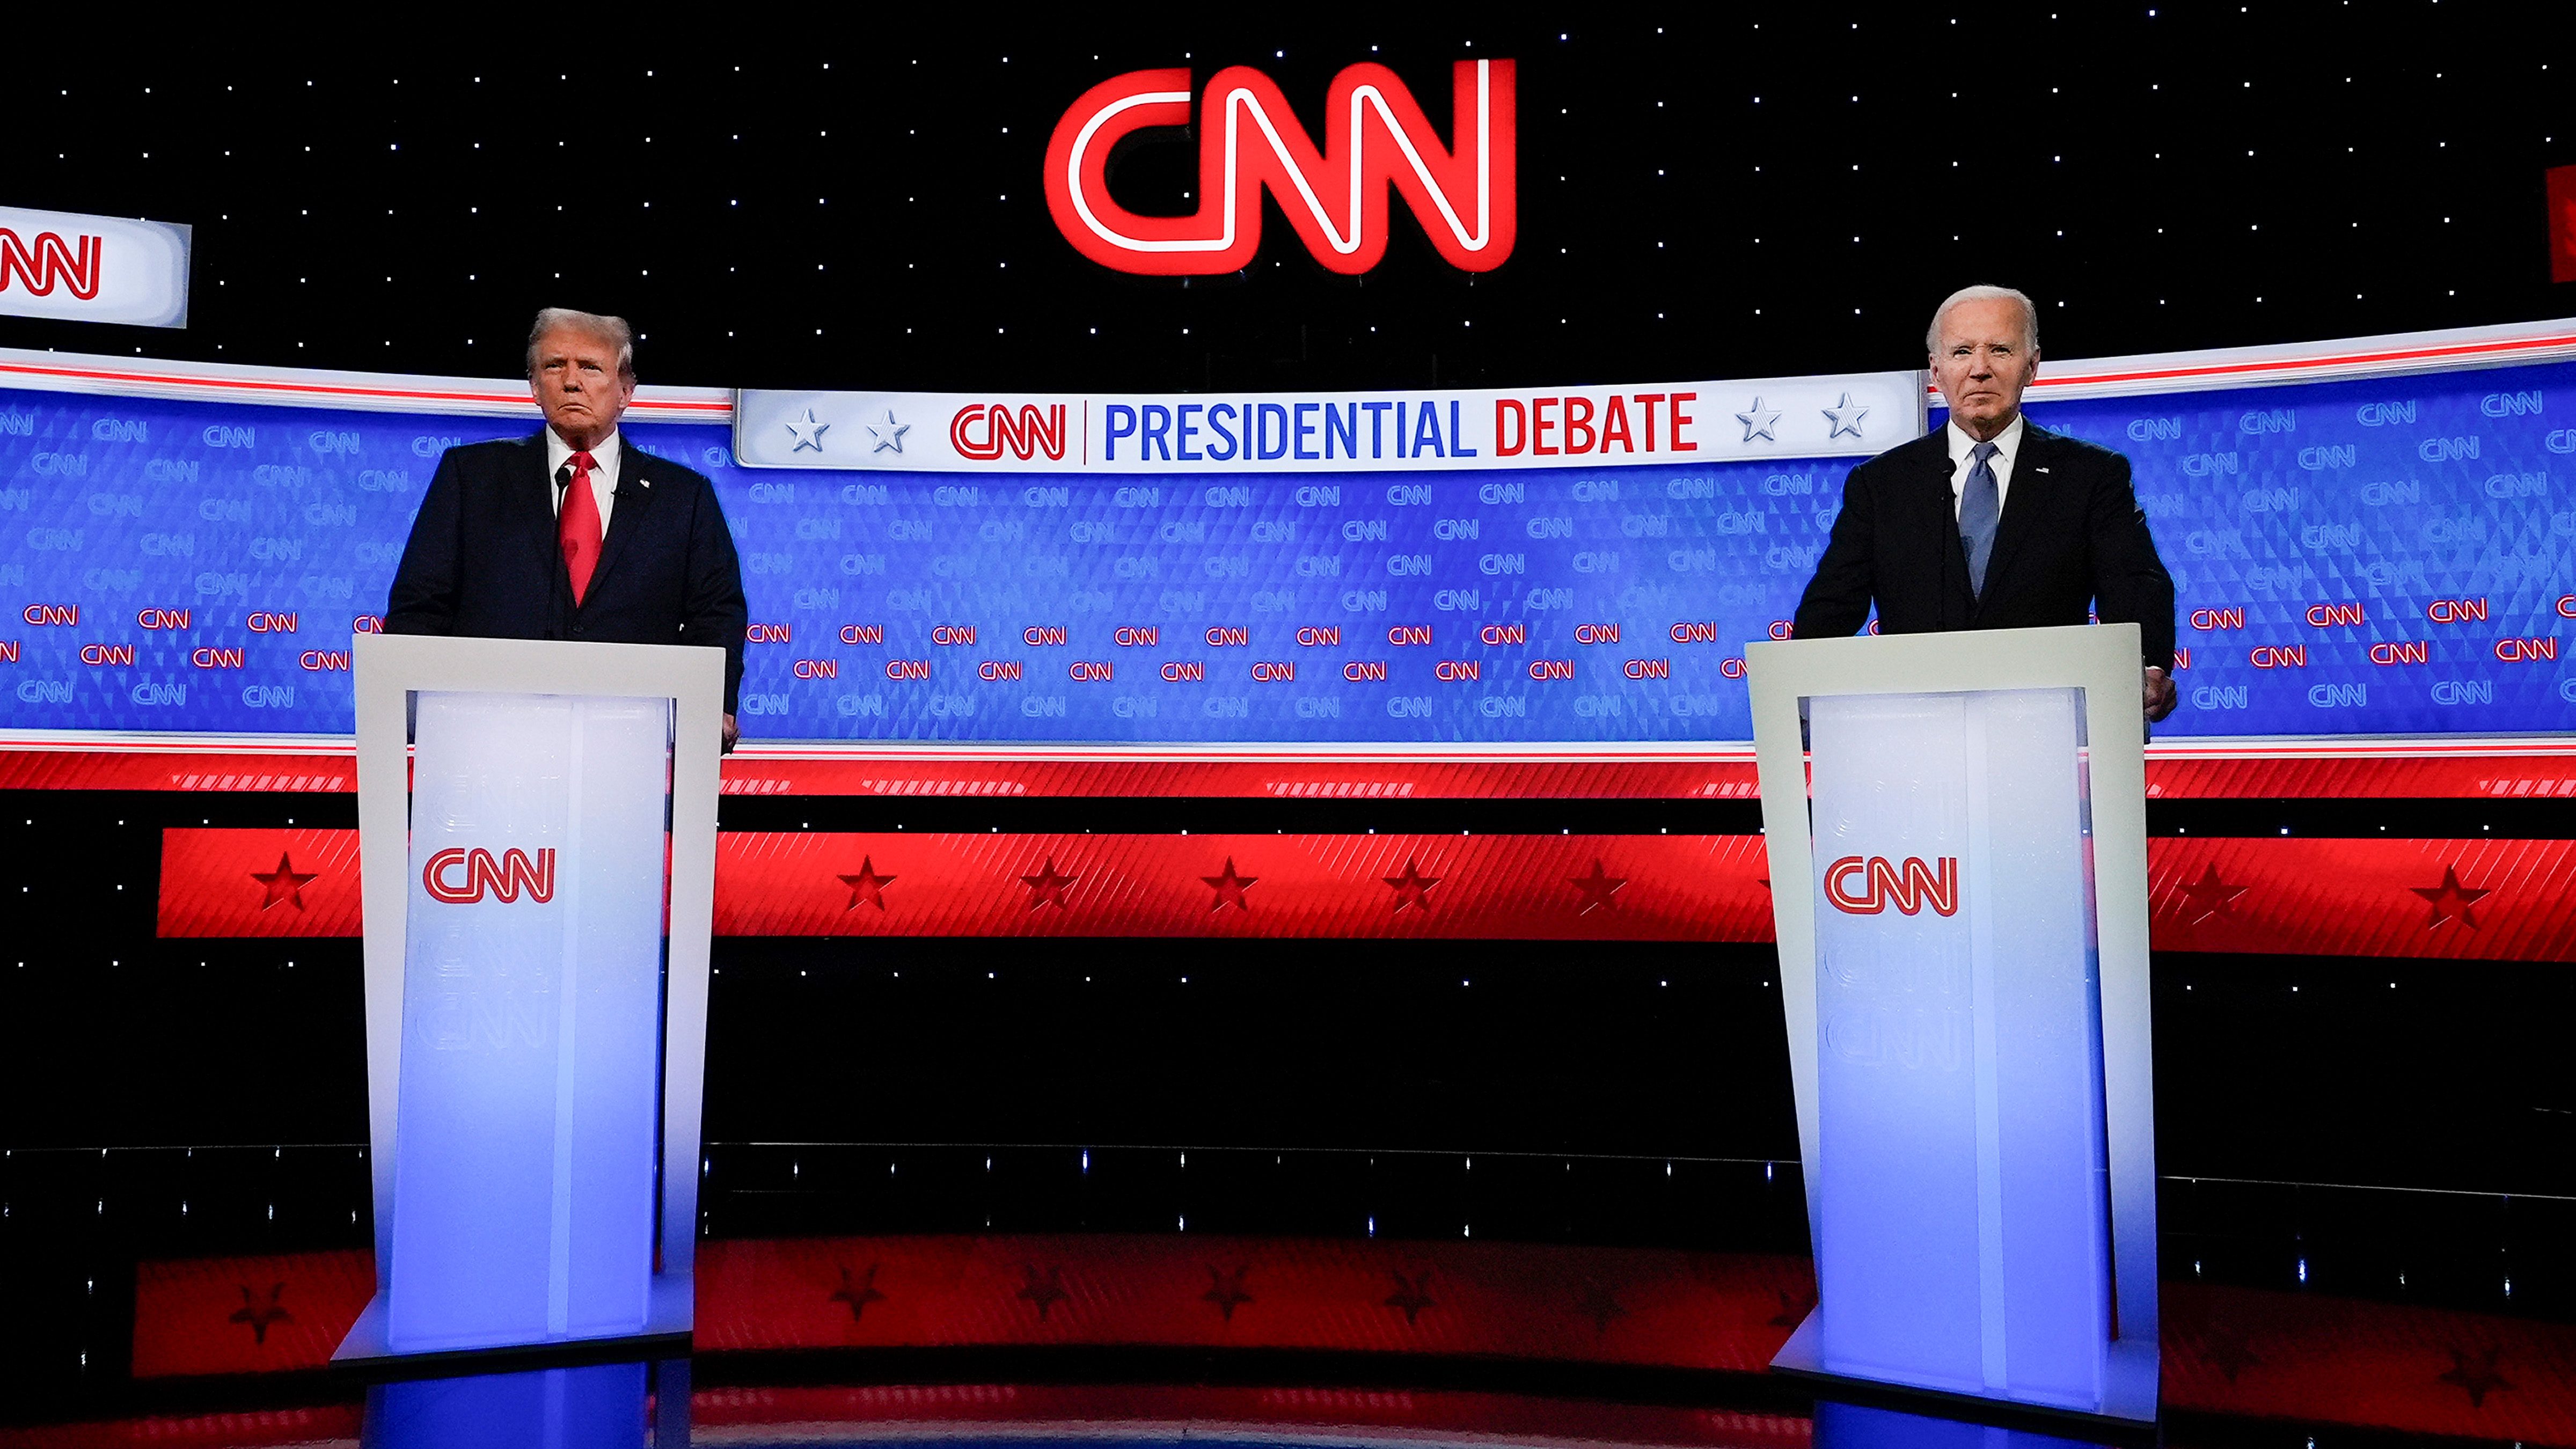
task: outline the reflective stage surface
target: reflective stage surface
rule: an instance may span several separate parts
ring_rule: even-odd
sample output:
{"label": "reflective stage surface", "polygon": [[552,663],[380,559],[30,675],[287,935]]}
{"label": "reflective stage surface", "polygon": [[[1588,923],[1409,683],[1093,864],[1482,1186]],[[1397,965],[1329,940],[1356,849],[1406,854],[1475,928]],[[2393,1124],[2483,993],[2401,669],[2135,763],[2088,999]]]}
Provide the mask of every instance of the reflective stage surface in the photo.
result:
{"label": "reflective stage surface", "polygon": [[916,1384],[856,1386],[798,1382],[692,1387],[689,1360],[605,1364],[381,1383],[343,1400],[283,1409],[0,1430],[0,1443],[31,1446],[145,1443],[190,1447],[361,1444],[370,1449],[641,1449],[691,1445],[1017,1446],[1021,1449],[1259,1449],[1292,1444],[1314,1449],[1464,1449],[1468,1446],[1623,1449],[2048,1449],[2105,1442],[2076,1430],[1958,1421],[1880,1405],[1827,1401],[1732,1405],[1635,1403],[1465,1390],[1172,1385]]}
{"label": "reflective stage surface", "polygon": [[[7,1151],[0,1165],[0,1445],[600,1444],[707,1442],[1107,1441],[1698,1445],[1987,1441],[2003,1431],[1830,1405],[1765,1366],[1815,1301],[1795,1162],[1208,1149],[716,1144],[707,1153],[695,1357],[656,1365],[502,1365],[522,1372],[372,1385],[326,1365],[373,1286],[366,1162],[359,1147]],[[2166,1442],[2321,1447],[2414,1438],[2576,1446],[2576,1349],[2567,1200],[2170,1179],[2163,1184]]]}

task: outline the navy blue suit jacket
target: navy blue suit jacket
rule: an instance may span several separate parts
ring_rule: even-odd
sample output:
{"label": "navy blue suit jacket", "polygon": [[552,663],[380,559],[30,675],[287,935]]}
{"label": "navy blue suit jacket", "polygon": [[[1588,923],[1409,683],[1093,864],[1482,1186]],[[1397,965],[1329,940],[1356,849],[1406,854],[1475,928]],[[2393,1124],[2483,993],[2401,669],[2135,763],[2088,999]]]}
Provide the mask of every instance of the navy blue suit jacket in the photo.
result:
{"label": "navy blue suit jacket", "polygon": [[1944,430],[1902,445],[1862,464],[1849,474],[1828,546],[1797,608],[1792,632],[1802,638],[1850,635],[1861,629],[1874,603],[1882,634],[2086,624],[2089,616],[2140,625],[2143,663],[2171,669],[2175,639],[2174,589],[2134,495],[2130,463],[2119,454],[2027,423],[2021,455],[2015,460],[1982,595],[1971,590],[1950,481],[1952,466]]}
{"label": "navy blue suit jacket", "polygon": [[619,479],[598,565],[582,602],[576,607],[557,539],[556,484],[547,472],[544,434],[447,449],[427,491],[390,591],[384,629],[391,633],[709,646],[727,651],[725,711],[736,712],[747,618],[738,557],[711,484],[703,475],[620,441]]}

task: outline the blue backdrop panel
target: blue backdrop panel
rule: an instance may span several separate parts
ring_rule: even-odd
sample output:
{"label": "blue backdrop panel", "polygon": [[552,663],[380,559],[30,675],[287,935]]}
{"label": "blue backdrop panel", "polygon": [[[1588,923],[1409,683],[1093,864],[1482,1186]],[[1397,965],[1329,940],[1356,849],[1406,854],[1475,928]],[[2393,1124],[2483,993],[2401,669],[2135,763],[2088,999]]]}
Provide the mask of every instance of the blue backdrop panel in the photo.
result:
{"label": "blue backdrop panel", "polygon": [[2576,513],[2567,493],[2576,438],[2576,364],[2283,387],[2049,403],[2028,409],[2036,422],[2128,454],[2163,557],[2178,584],[2179,643],[2191,650],[2182,709],[2159,733],[2236,734],[2422,733],[2563,730],[2576,725],[2576,682],[2560,634],[2576,628]]}
{"label": "blue backdrop panel", "polygon": [[[1020,741],[1537,742],[1746,740],[1750,734],[1739,649],[1788,618],[1829,528],[1849,460],[1556,471],[1185,479],[812,473],[735,469],[723,426],[632,424],[631,439],[714,477],[742,552],[753,621],[741,722],[752,737]],[[2576,363],[2542,367],[2034,405],[2037,420],[2125,452],[2181,597],[2184,705],[2164,734],[2528,732],[2576,727],[2576,684],[2556,638],[2576,611],[2576,521],[2549,472],[2576,444],[2550,400],[2576,396]],[[378,616],[410,522],[444,446],[530,431],[512,420],[0,391],[0,727],[347,733],[346,640]]]}

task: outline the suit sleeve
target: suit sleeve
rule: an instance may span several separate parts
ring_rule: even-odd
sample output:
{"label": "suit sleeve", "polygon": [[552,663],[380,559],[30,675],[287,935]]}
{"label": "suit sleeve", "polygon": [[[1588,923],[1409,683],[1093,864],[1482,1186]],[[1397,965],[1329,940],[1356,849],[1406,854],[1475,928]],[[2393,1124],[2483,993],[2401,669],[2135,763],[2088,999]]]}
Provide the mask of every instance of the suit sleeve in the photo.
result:
{"label": "suit sleeve", "polygon": [[455,451],[444,452],[414,522],[389,592],[384,627],[387,633],[445,635],[451,633],[458,599],[463,487]]}
{"label": "suit sleeve", "polygon": [[1876,573],[1874,542],[1876,530],[1872,471],[1865,465],[1849,474],[1827,547],[1794,613],[1792,638],[1846,637],[1857,633],[1866,622],[1873,599]]}
{"label": "suit sleeve", "polygon": [[741,580],[738,556],[712,484],[702,484],[692,523],[681,631],[683,643],[721,646],[726,652],[725,714],[736,714],[743,666],[748,607]]}
{"label": "suit sleeve", "polygon": [[2117,454],[2093,492],[2089,509],[2096,615],[2106,622],[2135,622],[2140,626],[2143,664],[2172,669],[2175,643],[2175,591],[2171,577],[2162,564],[2144,514],[2135,497],[2130,461]]}

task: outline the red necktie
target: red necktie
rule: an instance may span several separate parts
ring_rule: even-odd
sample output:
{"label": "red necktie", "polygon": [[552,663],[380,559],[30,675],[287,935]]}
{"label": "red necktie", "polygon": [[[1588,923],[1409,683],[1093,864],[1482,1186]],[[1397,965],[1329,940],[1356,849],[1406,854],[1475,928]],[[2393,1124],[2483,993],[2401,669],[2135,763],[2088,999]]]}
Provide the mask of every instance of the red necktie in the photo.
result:
{"label": "red necktie", "polygon": [[592,489],[591,471],[596,461],[587,450],[571,454],[572,477],[559,514],[559,539],[576,605],[581,604],[598,562],[601,550],[602,530],[598,508]]}

